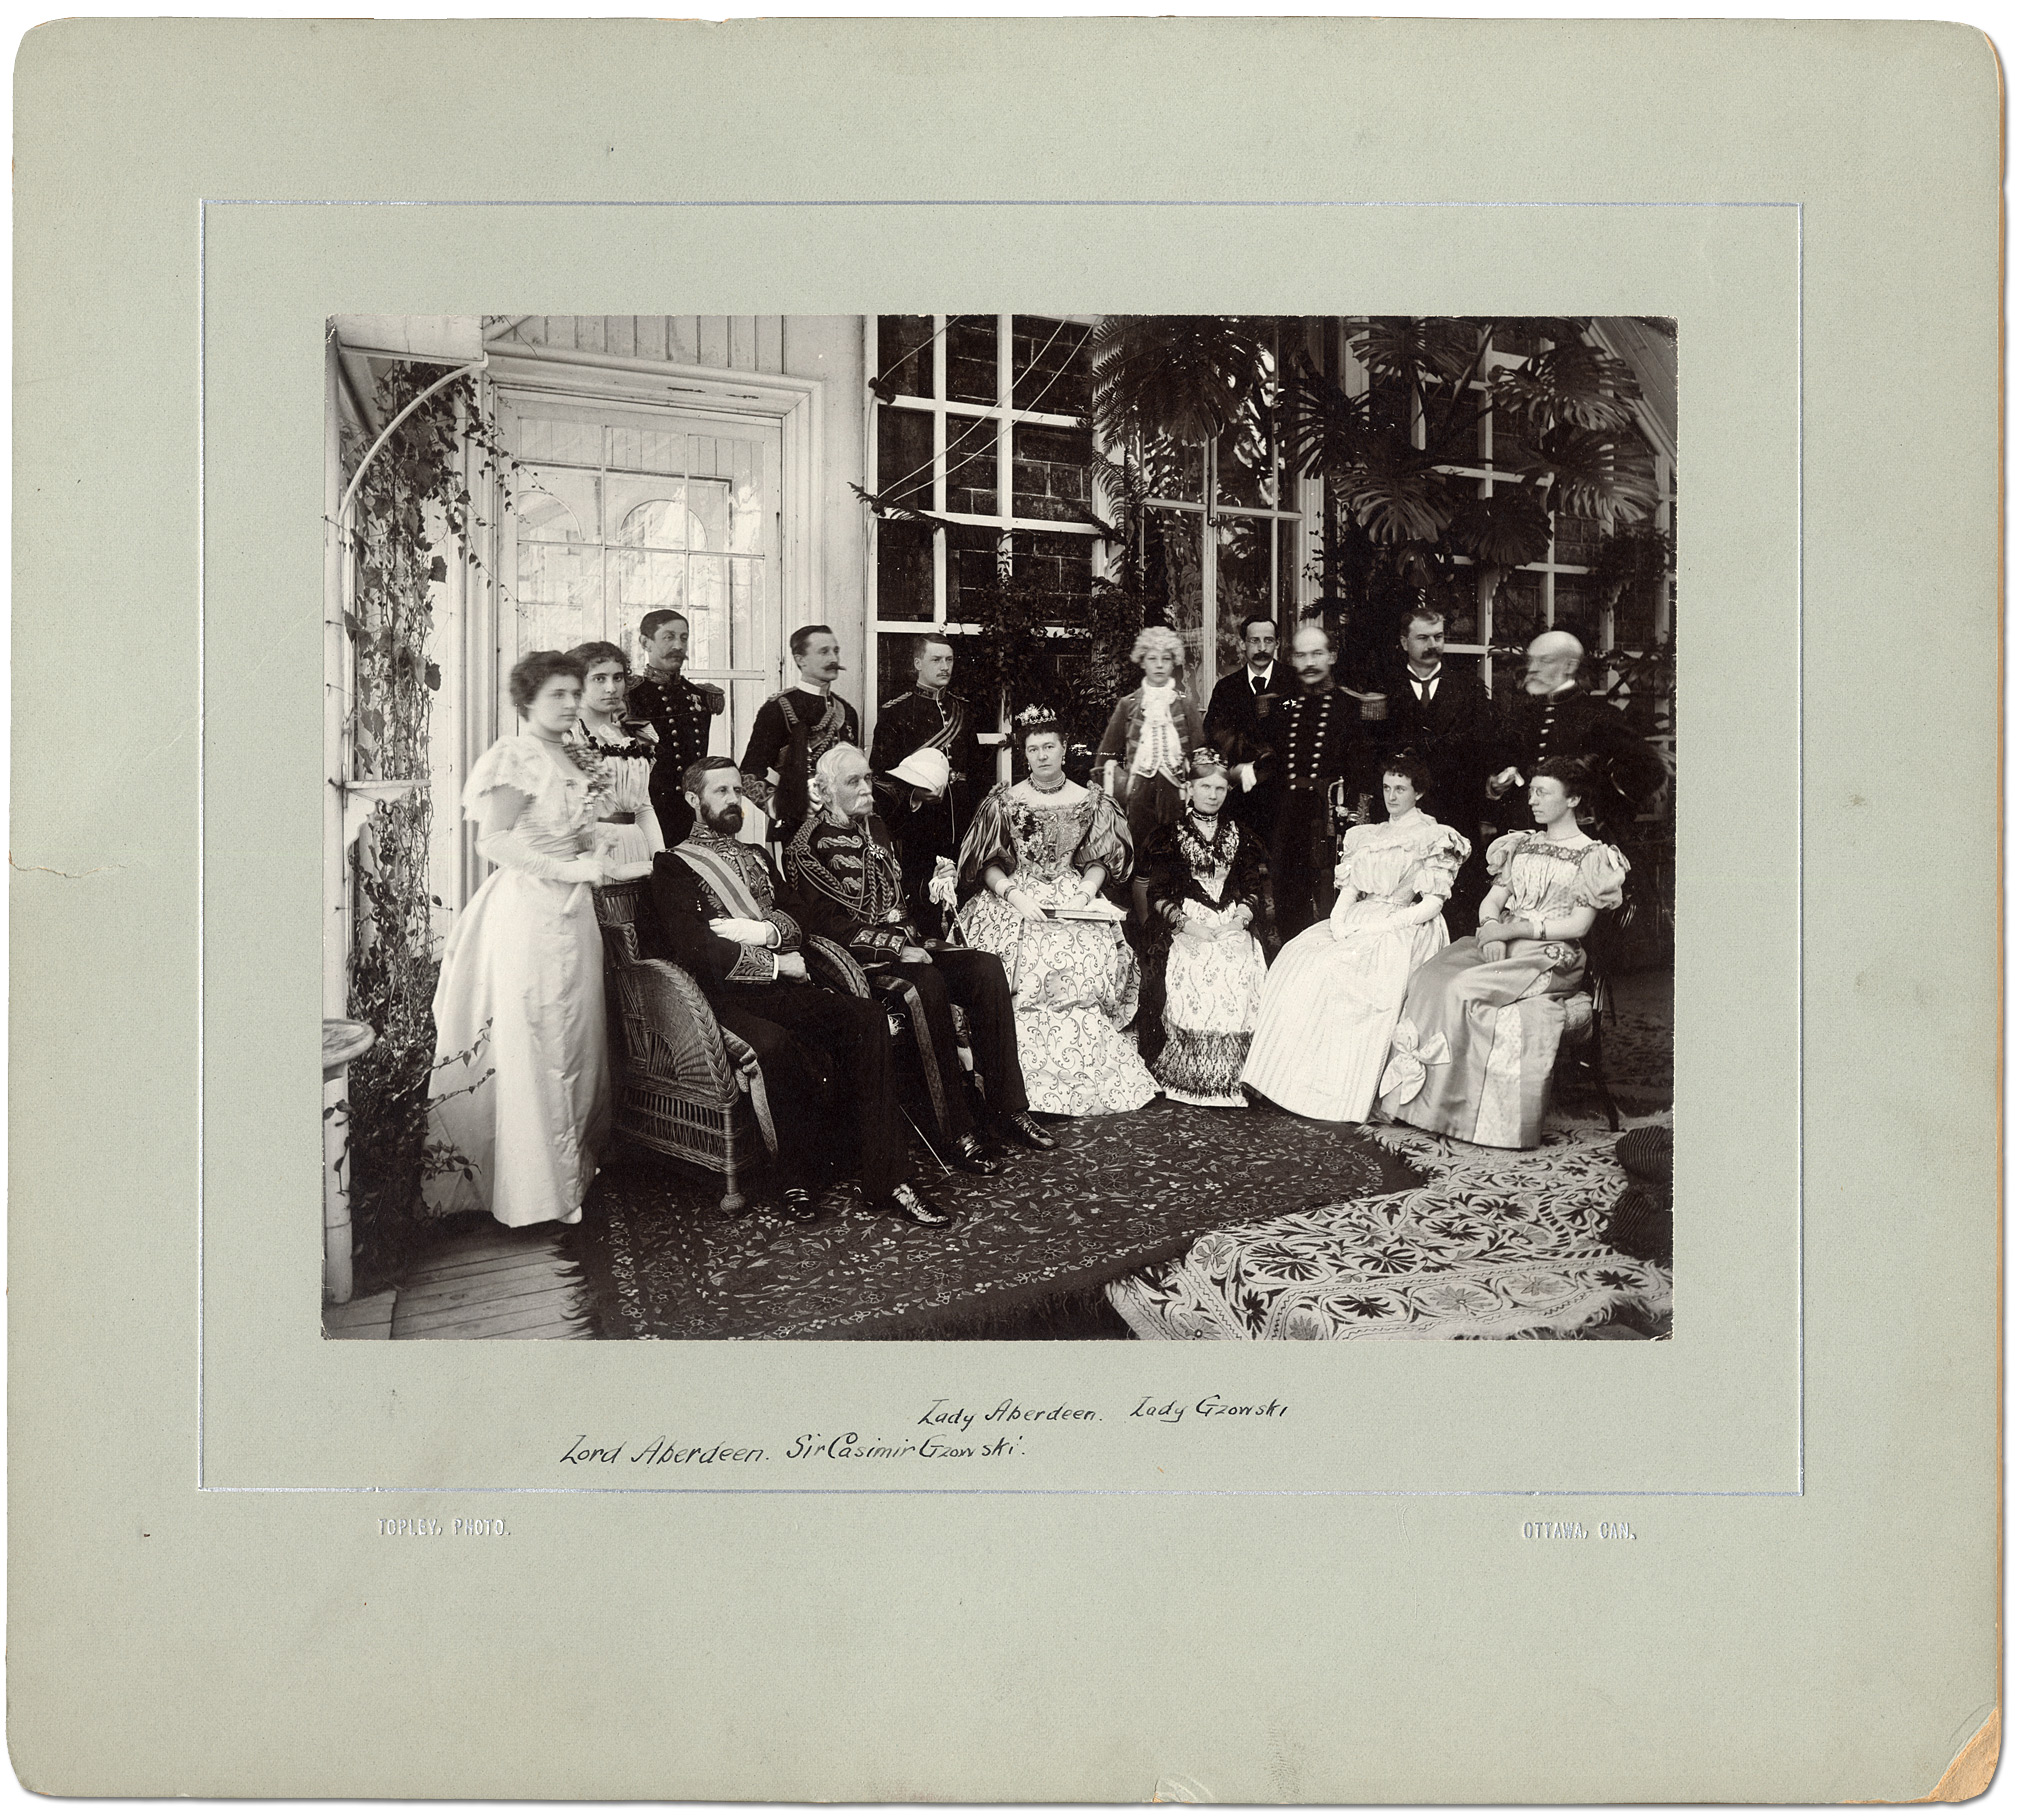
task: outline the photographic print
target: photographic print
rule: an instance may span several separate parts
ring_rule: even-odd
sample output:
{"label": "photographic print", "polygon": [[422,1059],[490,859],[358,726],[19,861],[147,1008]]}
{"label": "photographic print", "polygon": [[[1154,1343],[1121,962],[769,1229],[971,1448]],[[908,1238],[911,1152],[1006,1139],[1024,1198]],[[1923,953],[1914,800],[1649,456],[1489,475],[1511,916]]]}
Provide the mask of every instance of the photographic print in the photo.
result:
{"label": "photographic print", "polygon": [[1672,1315],[1670,1172],[1675,891],[1677,323],[1653,317],[1003,315],[332,317],[325,350],[325,1333],[332,1338],[1667,1339]]}
{"label": "photographic print", "polygon": [[[8,1741],[25,1787],[89,1796],[1405,1804],[1910,1800],[1983,1788],[1999,1730],[1999,666],[1901,664],[1904,616],[1934,601],[1971,650],[1999,645],[2001,82],[1982,34],[1877,21],[63,19],[26,36],[16,70],[15,934]],[[93,700],[140,804],[74,750],[79,623],[146,657],[97,665]],[[1874,358],[1908,324],[1942,361]]]}

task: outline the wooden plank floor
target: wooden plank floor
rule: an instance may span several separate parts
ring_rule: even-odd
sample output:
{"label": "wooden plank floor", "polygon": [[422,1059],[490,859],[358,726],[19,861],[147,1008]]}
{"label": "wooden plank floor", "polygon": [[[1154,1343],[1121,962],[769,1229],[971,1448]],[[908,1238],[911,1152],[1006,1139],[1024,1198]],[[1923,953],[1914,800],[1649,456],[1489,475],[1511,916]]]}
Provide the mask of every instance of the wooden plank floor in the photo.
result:
{"label": "wooden plank floor", "polygon": [[586,1316],[588,1296],[559,1254],[555,1227],[539,1226],[515,1230],[496,1226],[448,1238],[418,1262],[401,1286],[392,1312],[392,1339],[586,1339],[592,1337]]}
{"label": "wooden plank floor", "polygon": [[338,1340],[385,1340],[390,1338],[395,1290],[385,1290],[376,1294],[351,1301],[347,1304],[326,1306],[324,1310],[324,1331],[327,1338]]}

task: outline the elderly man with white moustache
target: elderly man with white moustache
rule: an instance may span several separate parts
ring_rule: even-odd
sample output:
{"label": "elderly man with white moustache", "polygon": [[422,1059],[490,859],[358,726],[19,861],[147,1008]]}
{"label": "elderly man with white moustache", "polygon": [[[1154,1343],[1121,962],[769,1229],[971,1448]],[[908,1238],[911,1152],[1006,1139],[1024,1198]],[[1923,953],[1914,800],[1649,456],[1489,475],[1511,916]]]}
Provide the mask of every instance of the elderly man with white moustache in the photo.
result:
{"label": "elderly man with white moustache", "polygon": [[1583,805],[1587,817],[1615,838],[1668,776],[1663,760],[1618,711],[1580,686],[1576,678],[1585,653],[1576,636],[1555,628],[1530,642],[1522,694],[1506,712],[1494,758],[1499,761],[1486,787],[1491,800],[1508,802],[1502,817],[1508,829],[1526,831],[1533,825],[1522,792],[1540,764],[1555,758],[1575,759],[1589,767],[1593,788]]}

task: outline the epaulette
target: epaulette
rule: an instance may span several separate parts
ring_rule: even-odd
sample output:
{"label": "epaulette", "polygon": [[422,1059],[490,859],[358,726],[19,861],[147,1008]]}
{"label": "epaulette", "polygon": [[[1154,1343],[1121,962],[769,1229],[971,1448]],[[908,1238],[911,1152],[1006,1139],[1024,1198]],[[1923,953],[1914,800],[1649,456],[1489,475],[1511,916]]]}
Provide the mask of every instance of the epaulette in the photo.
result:
{"label": "epaulette", "polygon": [[912,697],[916,691],[908,689],[890,701],[884,702],[879,705],[879,714],[887,712],[895,708]]}

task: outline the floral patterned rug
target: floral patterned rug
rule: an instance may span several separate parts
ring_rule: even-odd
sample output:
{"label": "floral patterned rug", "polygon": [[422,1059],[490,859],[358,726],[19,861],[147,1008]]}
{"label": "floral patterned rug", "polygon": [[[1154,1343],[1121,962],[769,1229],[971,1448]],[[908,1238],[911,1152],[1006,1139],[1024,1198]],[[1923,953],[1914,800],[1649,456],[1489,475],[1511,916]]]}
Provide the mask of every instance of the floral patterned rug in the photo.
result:
{"label": "floral patterned rug", "polygon": [[1162,1098],[1136,1112],[1053,1122],[1056,1152],[1013,1151],[1000,1177],[915,1175],[962,1223],[952,1233],[921,1229],[867,1210],[852,1187],[830,1195],[822,1221],[801,1227],[781,1220],[761,1198],[742,1220],[721,1217],[712,1187],[641,1151],[620,1155],[600,1176],[578,1227],[564,1229],[563,1244],[591,1286],[599,1335],[617,1338],[1053,1337],[1062,1324],[1034,1327],[1031,1318],[1083,1296],[1101,1319],[1065,1327],[1074,1336],[1127,1336],[1099,1300],[1102,1284],[1183,1253],[1205,1231],[1292,1208],[1386,1195],[1418,1178],[1411,1163],[1358,1128],[1321,1125],[1280,1113],[1178,1106]]}
{"label": "floral patterned rug", "polygon": [[[1671,1272],[1609,1250],[1597,1235],[1627,1179],[1614,1158],[1615,1137],[1598,1118],[1553,1116],[1539,1150],[1496,1151],[1391,1125],[1380,1140],[1424,1171],[1425,1184],[1361,1202],[1291,1214],[1206,1234],[1180,1259],[1109,1285],[1107,1297],[1138,1337],[1146,1339],[1290,1339],[1662,1337],[1670,1330]],[[1666,1113],[1628,1123],[1670,1122]]]}

